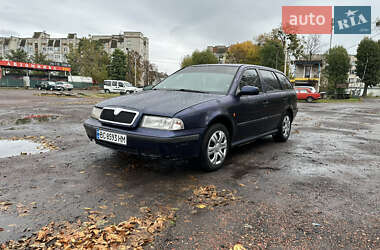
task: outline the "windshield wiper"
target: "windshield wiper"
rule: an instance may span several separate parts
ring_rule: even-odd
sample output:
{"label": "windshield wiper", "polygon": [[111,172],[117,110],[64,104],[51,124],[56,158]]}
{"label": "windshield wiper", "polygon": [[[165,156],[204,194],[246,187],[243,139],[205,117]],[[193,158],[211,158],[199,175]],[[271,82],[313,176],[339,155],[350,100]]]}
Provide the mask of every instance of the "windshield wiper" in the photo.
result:
{"label": "windshield wiper", "polygon": [[210,92],[196,90],[186,89],[176,89],[175,91],[189,92],[200,93],[208,93]]}

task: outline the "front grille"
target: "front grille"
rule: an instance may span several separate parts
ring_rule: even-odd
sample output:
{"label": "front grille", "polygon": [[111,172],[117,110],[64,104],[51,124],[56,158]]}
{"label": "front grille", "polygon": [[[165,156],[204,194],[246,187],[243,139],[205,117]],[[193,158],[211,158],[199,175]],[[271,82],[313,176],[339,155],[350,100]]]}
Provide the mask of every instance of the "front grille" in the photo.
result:
{"label": "front grille", "polygon": [[[121,125],[125,125],[129,126],[133,124],[134,121],[138,114],[138,112],[124,109],[116,108],[103,108],[100,118],[101,122],[116,124]],[[116,116],[115,114],[115,110],[119,112]]]}

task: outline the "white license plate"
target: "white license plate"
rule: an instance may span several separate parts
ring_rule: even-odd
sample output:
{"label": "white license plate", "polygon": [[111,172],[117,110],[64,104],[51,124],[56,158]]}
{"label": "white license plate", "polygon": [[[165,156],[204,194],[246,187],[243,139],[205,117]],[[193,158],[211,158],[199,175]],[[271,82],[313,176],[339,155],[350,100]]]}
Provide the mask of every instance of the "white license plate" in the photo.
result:
{"label": "white license plate", "polygon": [[127,137],[126,135],[112,132],[103,130],[101,129],[97,129],[96,134],[96,139],[100,140],[114,143],[123,145],[127,145]]}

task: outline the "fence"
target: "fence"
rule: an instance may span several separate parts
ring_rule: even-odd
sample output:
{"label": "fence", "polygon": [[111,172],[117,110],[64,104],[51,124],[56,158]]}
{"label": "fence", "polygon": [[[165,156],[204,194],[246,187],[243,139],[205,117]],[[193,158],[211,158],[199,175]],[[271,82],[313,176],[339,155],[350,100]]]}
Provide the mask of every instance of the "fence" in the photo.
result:
{"label": "fence", "polygon": [[[20,87],[20,88],[24,87],[23,77],[4,77],[0,79],[0,87]],[[74,88],[82,89],[86,89],[90,88],[95,87],[103,88],[103,84],[95,85],[91,83],[83,82],[71,82],[69,83],[73,84]],[[47,80],[49,79],[32,79],[31,77],[30,82],[30,86],[31,88],[35,88],[37,84]],[[56,81],[61,79],[55,79],[52,81]]]}

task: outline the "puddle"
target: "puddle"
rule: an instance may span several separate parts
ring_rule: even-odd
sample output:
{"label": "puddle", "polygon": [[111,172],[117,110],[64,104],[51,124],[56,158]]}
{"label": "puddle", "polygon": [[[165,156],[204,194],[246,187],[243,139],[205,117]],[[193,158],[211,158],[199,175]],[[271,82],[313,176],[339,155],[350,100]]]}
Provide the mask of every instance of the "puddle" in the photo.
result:
{"label": "puddle", "polygon": [[47,122],[52,120],[56,120],[59,116],[55,115],[32,115],[22,118],[16,120],[15,124],[18,125],[25,124],[33,122]]}
{"label": "puddle", "polygon": [[4,158],[9,157],[23,155],[32,154],[36,154],[46,152],[50,151],[49,150],[45,148],[42,144],[26,140],[0,140],[0,158]]}

